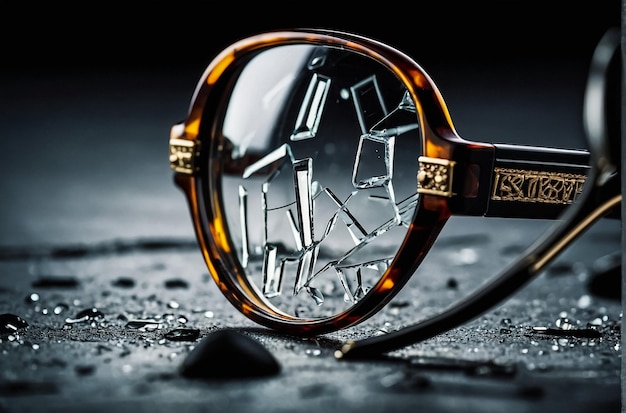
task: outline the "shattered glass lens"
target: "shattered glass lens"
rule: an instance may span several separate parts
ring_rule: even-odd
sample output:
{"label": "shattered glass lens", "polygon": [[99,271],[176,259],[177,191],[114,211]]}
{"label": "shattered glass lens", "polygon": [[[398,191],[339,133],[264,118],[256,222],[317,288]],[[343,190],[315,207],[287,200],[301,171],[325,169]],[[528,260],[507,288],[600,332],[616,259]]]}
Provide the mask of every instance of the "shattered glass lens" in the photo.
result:
{"label": "shattered glass lens", "polygon": [[309,44],[292,44],[265,49],[251,58],[239,73],[229,98],[220,134],[225,141],[218,148],[217,158],[227,160],[229,166],[221,172],[222,204],[236,272],[245,274],[258,296],[282,313],[307,319],[332,316],[348,309],[364,297],[380,280],[390,266],[404,239],[418,201],[416,178],[421,147],[418,120],[414,104],[404,85],[390,69],[368,57],[349,50]]}

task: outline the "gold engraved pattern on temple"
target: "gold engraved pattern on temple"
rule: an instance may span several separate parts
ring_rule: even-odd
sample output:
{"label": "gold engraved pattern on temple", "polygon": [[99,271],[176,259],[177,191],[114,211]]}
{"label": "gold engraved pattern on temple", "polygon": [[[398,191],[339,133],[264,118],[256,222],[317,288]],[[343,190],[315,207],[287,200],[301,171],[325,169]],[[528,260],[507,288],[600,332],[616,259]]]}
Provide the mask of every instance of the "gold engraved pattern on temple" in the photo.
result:
{"label": "gold engraved pattern on temple", "polygon": [[582,192],[586,177],[586,175],[554,172],[546,172],[505,168],[494,168],[494,181],[491,198],[492,200],[560,204],[572,204]]}
{"label": "gold engraved pattern on temple", "polygon": [[170,150],[170,154],[169,156],[171,168],[177,172],[191,174],[195,171],[195,162],[196,146],[196,141],[193,141],[181,139],[170,139],[169,146]]}
{"label": "gold engraved pattern on temple", "polygon": [[417,177],[418,188],[417,192],[421,194],[428,194],[449,197],[453,196],[452,189],[452,181],[454,162],[445,159],[433,158],[422,156],[418,158],[419,166]]}

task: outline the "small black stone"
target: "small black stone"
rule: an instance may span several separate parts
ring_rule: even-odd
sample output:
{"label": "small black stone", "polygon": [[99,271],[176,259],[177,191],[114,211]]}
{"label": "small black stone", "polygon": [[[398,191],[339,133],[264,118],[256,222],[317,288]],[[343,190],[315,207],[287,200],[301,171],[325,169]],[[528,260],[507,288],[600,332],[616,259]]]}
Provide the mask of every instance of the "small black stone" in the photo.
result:
{"label": "small black stone", "polygon": [[260,377],[276,375],[280,372],[280,365],[272,354],[256,340],[234,330],[219,330],[208,335],[190,352],[180,367],[180,373],[184,376],[190,378],[215,379]]}

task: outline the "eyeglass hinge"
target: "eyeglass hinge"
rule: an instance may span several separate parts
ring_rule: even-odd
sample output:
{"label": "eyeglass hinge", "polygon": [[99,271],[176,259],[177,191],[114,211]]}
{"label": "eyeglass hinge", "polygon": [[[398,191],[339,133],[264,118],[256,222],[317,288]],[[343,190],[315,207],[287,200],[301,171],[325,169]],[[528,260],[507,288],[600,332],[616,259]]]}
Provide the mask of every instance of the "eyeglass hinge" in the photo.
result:
{"label": "eyeglass hinge", "polygon": [[188,174],[194,174],[196,170],[195,162],[197,155],[199,146],[199,142],[195,140],[182,139],[184,132],[184,126],[182,123],[173,126],[170,134],[169,151],[170,167],[176,172]]}
{"label": "eyeglass hinge", "polygon": [[193,174],[196,170],[195,161],[197,153],[197,147],[199,146],[196,141],[180,139],[170,139],[169,143],[170,153],[169,159],[171,168],[176,172],[189,174]]}
{"label": "eyeglass hinge", "polygon": [[449,198],[453,196],[452,188],[453,170],[455,162],[445,159],[427,157],[423,156],[418,158],[419,166],[417,177],[417,183],[418,185],[417,192],[421,194],[428,194],[441,196]]}

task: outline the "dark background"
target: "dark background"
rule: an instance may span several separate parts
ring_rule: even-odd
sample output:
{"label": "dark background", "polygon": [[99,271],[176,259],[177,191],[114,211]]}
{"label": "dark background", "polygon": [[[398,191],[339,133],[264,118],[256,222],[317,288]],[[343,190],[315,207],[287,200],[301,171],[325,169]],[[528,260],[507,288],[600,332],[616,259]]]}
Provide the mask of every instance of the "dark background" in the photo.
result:
{"label": "dark background", "polygon": [[480,61],[577,59],[587,57],[606,27],[620,24],[620,0],[584,1],[535,1],[501,0],[497,1],[447,1],[379,2],[369,6],[362,2],[163,2],[128,2],[121,5],[115,2],[77,3],[71,6],[45,3],[36,6],[12,4],[4,6],[2,32],[3,71],[13,71],[73,68],[77,69],[112,68],[198,67],[206,65],[216,52],[238,38],[264,30],[301,27],[331,28],[365,34],[390,43],[410,53],[420,62],[440,61],[457,62],[465,60]]}
{"label": "dark background", "polygon": [[88,242],[142,236],[191,236],[185,202],[172,184],[167,159],[170,126],[184,118],[195,87],[206,66],[217,53],[239,38],[266,30],[296,27],[320,27],[356,32],[379,39],[408,53],[430,74],[444,96],[456,128],[462,137],[472,140],[577,148],[586,146],[582,122],[583,96],[592,49],[608,27],[620,25],[620,0],[566,1],[500,1],[443,1],[385,2],[369,5],[362,2],[161,2],[29,3],[11,3],[3,7],[0,41],[2,57],[0,67],[0,125],[6,157],[0,164],[0,191],[4,196],[0,208],[0,245]]}

